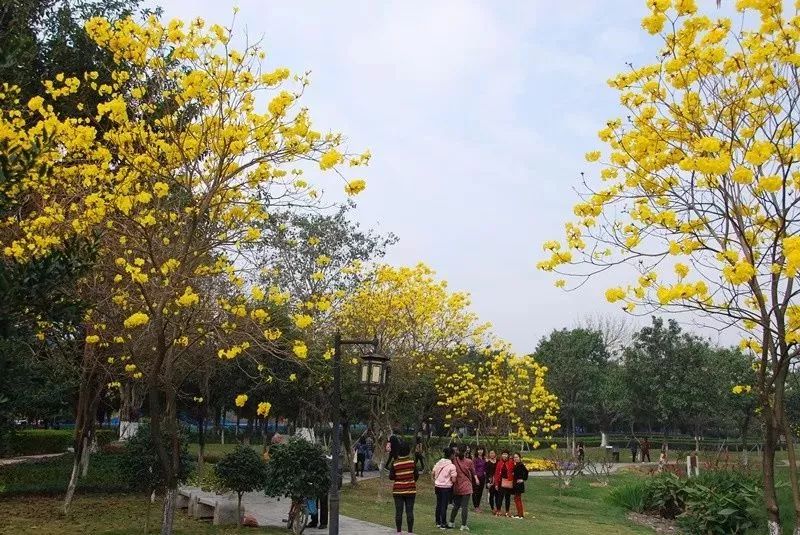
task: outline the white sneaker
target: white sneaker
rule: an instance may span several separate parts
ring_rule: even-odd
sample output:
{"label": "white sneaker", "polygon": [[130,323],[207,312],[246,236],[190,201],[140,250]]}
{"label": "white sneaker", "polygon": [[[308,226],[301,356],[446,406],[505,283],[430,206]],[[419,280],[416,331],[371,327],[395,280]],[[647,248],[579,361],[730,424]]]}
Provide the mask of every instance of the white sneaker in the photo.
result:
{"label": "white sneaker", "polygon": [[463,525],[460,527],[460,531],[470,531],[469,527],[465,525]]}

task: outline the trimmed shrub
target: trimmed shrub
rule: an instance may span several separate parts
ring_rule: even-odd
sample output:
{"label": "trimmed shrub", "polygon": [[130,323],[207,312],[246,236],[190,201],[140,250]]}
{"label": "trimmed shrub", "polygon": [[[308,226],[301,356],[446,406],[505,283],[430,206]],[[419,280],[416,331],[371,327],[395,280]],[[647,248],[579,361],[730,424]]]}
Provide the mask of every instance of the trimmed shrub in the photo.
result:
{"label": "trimmed shrub", "polygon": [[73,430],[67,429],[62,430],[40,429],[33,429],[29,430],[22,430],[13,432],[10,439],[10,448],[13,455],[18,456],[62,453],[66,452],[73,444]]}
{"label": "trimmed shrub", "polygon": [[[142,490],[149,492],[164,489],[166,482],[164,472],[153,441],[149,424],[142,423],[137,430],[136,434],[128,440],[120,462],[120,477],[128,484],[131,489]],[[193,462],[188,450],[188,444],[185,435],[181,434],[179,438],[180,442],[179,463],[177,478],[179,482],[186,481],[193,467]],[[164,434],[162,438],[163,442],[169,450],[171,441],[170,437]]]}
{"label": "trimmed shrub", "polygon": [[255,450],[248,446],[242,445],[237,445],[234,451],[226,455],[215,465],[214,470],[221,484],[237,494],[237,525],[241,525],[241,505],[242,495],[246,492],[250,492],[264,487],[266,478],[266,464]]}
{"label": "trimmed shrub", "polygon": [[[6,496],[24,494],[63,495],[67,486],[71,472],[74,457],[70,454],[61,457],[32,462],[22,463],[4,467],[0,471],[0,496]],[[93,492],[104,493],[125,492],[129,490],[127,484],[120,479],[120,464],[121,456],[98,453],[91,456],[87,477],[78,479],[78,492]]]}
{"label": "trimmed shrub", "polygon": [[273,445],[270,449],[270,459],[267,464],[265,491],[268,496],[279,497],[289,497],[296,499],[315,497],[326,493],[330,485],[329,467],[324,451],[320,445],[312,443],[300,438],[291,438],[287,443]]}
{"label": "trimmed shrub", "polygon": [[[10,437],[10,453],[15,456],[53,454],[67,452],[73,445],[74,429],[27,429],[13,432]],[[97,429],[95,433],[96,443],[100,448],[116,440],[119,433],[113,429]]]}

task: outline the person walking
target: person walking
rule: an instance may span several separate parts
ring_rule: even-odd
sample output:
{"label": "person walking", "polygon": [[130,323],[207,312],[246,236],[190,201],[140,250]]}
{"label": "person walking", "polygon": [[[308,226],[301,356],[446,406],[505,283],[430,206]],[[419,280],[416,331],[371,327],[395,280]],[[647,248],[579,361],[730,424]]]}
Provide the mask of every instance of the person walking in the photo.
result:
{"label": "person walking", "polygon": [[374,441],[371,434],[368,434],[365,440],[365,446],[366,458],[365,462],[366,466],[366,470],[370,471],[374,469],[372,460],[374,455]]}
{"label": "person walking", "polygon": [[[310,523],[306,526],[309,528],[313,528],[326,529],[328,522],[328,489],[319,489],[319,494],[315,500],[313,498],[308,501],[311,502],[315,502],[311,508],[311,503],[309,503],[310,515]],[[326,456],[320,460],[324,462],[326,469],[330,470],[330,459]]]}
{"label": "person walking", "polygon": [[425,468],[424,453],[424,446],[422,438],[420,435],[417,435],[414,453],[414,458],[415,466],[419,463],[419,470],[423,472]]}
{"label": "person walking", "polygon": [[514,486],[514,461],[510,457],[508,450],[503,450],[500,460],[497,466],[494,481],[495,487],[498,493],[498,500],[496,516],[500,516],[502,512],[501,510],[504,502],[505,508],[505,516],[509,518],[510,502],[512,493]]}
{"label": "person walking", "polygon": [[394,481],[392,491],[395,504],[395,521],[397,533],[402,533],[403,510],[405,510],[408,532],[413,534],[414,518],[414,507],[416,495],[416,482],[419,476],[415,462],[411,460],[410,455],[411,448],[407,442],[403,441],[398,444],[398,456],[390,468],[389,479]]}
{"label": "person walking", "polygon": [[387,447],[388,457],[387,465],[389,465],[398,457],[399,453],[399,445],[401,440],[400,433],[398,429],[393,429],[388,441]]}
{"label": "person walking", "polygon": [[445,448],[443,451],[443,456],[434,466],[432,472],[433,483],[435,488],[436,500],[435,519],[437,527],[443,528],[447,528],[447,509],[452,497],[453,486],[457,477],[456,467],[453,463],[454,454],[452,448]]}
{"label": "person walking", "polygon": [[486,456],[484,447],[478,446],[476,449],[476,454],[473,460],[477,481],[473,488],[472,496],[474,511],[479,514],[481,501],[486,484],[487,464]]}
{"label": "person walking", "polygon": [[646,435],[643,440],[641,446],[641,461],[644,462],[646,457],[647,462],[651,462],[650,453],[650,444],[649,439]]}
{"label": "person walking", "polygon": [[499,510],[499,497],[494,482],[498,462],[495,450],[490,450],[488,454],[488,458],[486,461],[486,484],[488,491],[488,503],[492,514],[497,514]]}
{"label": "person walking", "polygon": [[356,475],[364,476],[364,472],[367,455],[367,449],[366,436],[360,437],[356,447]]}
{"label": "person walking", "polygon": [[630,450],[632,459],[632,463],[637,463],[638,441],[634,436],[631,436],[627,446]]}
{"label": "person walking", "polygon": [[519,453],[515,453],[513,458],[514,464],[513,473],[514,481],[514,485],[512,489],[516,511],[514,518],[524,518],[524,509],[522,499],[522,495],[525,491],[525,482],[528,478],[529,472],[527,468],[523,462]]}
{"label": "person walking", "polygon": [[453,506],[448,527],[455,528],[455,521],[459,508],[461,511],[461,531],[469,531],[467,524],[468,513],[470,500],[472,494],[473,486],[478,480],[474,467],[473,461],[466,456],[467,448],[462,445],[459,449],[457,455],[453,461],[457,472],[457,477],[453,487]]}

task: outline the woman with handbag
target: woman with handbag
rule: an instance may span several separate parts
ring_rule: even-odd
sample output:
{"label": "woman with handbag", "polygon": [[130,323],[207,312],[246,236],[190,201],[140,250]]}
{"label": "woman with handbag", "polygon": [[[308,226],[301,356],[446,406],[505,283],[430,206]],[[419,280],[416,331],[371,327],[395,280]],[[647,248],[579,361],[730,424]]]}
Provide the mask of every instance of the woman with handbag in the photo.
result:
{"label": "woman with handbag", "polygon": [[514,465],[513,472],[514,482],[513,493],[516,512],[515,518],[524,518],[524,509],[522,501],[522,495],[525,491],[525,482],[528,478],[529,473],[527,468],[522,461],[519,453],[515,453],[513,457]]}
{"label": "woman with handbag", "polygon": [[455,521],[459,508],[461,509],[461,531],[469,531],[467,523],[469,504],[473,490],[473,486],[478,480],[472,460],[466,457],[466,449],[463,445],[459,447],[457,456],[453,461],[457,473],[457,477],[453,487],[453,508],[451,512],[448,527],[455,528]]}
{"label": "woman with handbag", "polygon": [[503,503],[505,501],[505,516],[509,518],[511,496],[514,486],[514,461],[510,458],[508,450],[503,450],[499,461],[497,465],[494,479],[495,487],[498,492],[498,499],[496,516],[500,516]]}

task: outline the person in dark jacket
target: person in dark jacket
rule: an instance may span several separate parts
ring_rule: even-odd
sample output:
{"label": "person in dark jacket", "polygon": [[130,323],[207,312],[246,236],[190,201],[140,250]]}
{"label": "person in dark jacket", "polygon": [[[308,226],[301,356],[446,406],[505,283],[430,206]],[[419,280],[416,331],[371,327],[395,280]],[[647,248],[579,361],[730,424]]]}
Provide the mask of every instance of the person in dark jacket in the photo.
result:
{"label": "person in dark jacket", "polygon": [[489,450],[488,457],[486,461],[486,467],[485,471],[486,475],[486,485],[488,488],[488,499],[489,507],[492,513],[495,514],[499,511],[499,495],[494,483],[494,481],[497,465],[497,461],[496,452],[493,450]]}
{"label": "person in dark jacket", "polygon": [[361,436],[356,446],[356,465],[355,467],[356,475],[363,477],[364,473],[365,464],[367,456],[367,449],[366,436]]}
{"label": "person in dark jacket", "polygon": [[644,462],[646,457],[647,462],[651,462],[650,453],[650,445],[649,438],[645,437],[641,444],[641,461]]}
{"label": "person in dark jacket", "polygon": [[635,437],[631,436],[629,441],[628,446],[630,450],[632,458],[632,463],[637,463],[637,458],[636,460],[638,449],[638,441]]}
{"label": "person in dark jacket", "polygon": [[415,462],[410,459],[410,447],[407,442],[403,441],[398,444],[398,456],[390,467],[389,479],[393,481],[393,496],[395,504],[395,520],[397,532],[402,533],[402,523],[403,511],[405,508],[408,529],[408,533],[413,533],[414,519],[414,506],[416,494],[416,485],[419,475]]}
{"label": "person in dark jacket", "polygon": [[400,433],[398,429],[394,429],[389,439],[389,454],[388,458],[387,465],[391,465],[395,459],[399,456],[399,448],[401,440]]}
{"label": "person in dark jacket", "polygon": [[512,491],[513,493],[516,510],[516,514],[513,518],[524,518],[524,509],[522,499],[522,495],[525,491],[525,482],[528,478],[529,472],[527,468],[522,461],[521,456],[516,452],[513,457],[514,461],[513,475],[514,473],[514,486]]}
{"label": "person in dark jacket", "polygon": [[418,435],[416,438],[416,441],[414,451],[414,458],[415,466],[419,465],[418,471],[425,471],[424,450],[424,445],[422,437]]}
{"label": "person in dark jacket", "polygon": [[480,505],[487,479],[487,464],[485,448],[479,445],[476,449],[476,455],[473,461],[476,475],[478,480],[473,487],[472,499],[475,512],[480,512]]}
{"label": "person in dark jacket", "polygon": [[[309,528],[313,528],[326,529],[328,521],[328,489],[319,489],[320,493],[316,499],[316,504],[315,511],[310,516],[310,523],[306,526]],[[331,460],[326,455],[323,460],[327,469],[330,470],[330,464]],[[341,480],[339,486],[341,489]]]}

